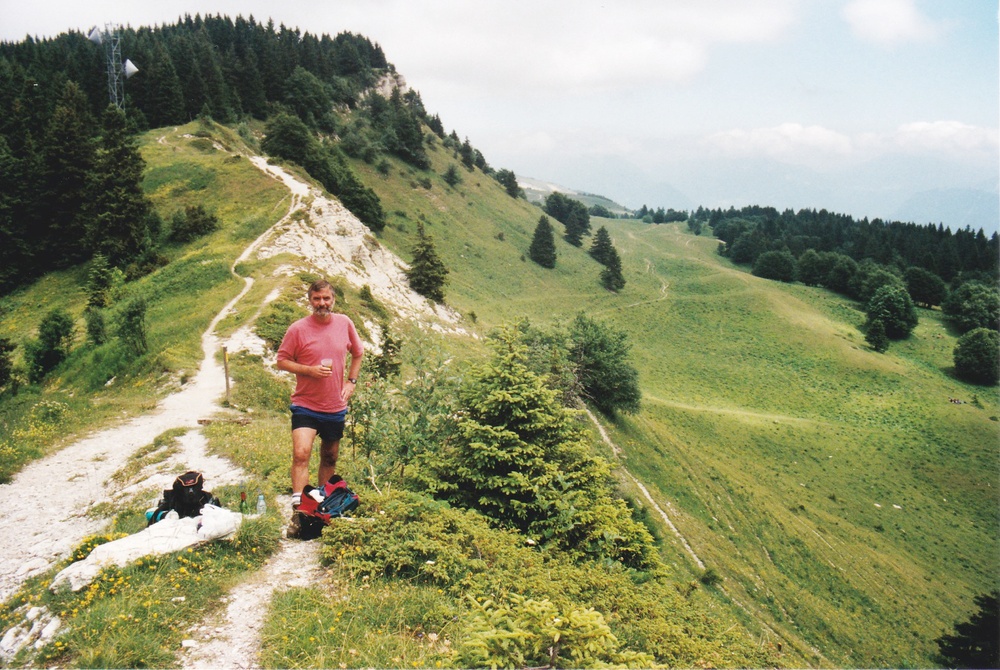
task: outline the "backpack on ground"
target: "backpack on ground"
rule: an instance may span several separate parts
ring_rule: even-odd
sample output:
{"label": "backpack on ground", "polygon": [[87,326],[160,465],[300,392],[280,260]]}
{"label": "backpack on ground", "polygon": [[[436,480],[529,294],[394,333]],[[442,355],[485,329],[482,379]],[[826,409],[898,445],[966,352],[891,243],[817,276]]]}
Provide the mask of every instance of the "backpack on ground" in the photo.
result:
{"label": "backpack on ground", "polygon": [[175,511],[180,518],[200,516],[202,507],[209,503],[220,507],[219,500],[208,491],[204,490],[204,479],[202,473],[195,471],[188,471],[176,478],[173,483],[171,489],[165,489],[157,507],[149,518],[148,526],[161,520],[171,511]]}
{"label": "backpack on ground", "polygon": [[324,525],[329,523],[331,519],[347,515],[359,506],[359,496],[349,489],[345,481],[338,475],[333,475],[327,483],[320,489],[307,485],[304,489],[298,511],[306,517],[312,517],[320,519]]}

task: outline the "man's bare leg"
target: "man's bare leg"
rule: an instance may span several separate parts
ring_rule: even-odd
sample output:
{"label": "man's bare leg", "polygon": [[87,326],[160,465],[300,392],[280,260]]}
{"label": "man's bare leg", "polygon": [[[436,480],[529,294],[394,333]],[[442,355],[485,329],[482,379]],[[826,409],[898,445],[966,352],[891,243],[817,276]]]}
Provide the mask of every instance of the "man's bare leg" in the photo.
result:
{"label": "man's bare leg", "polygon": [[314,439],[317,433],[315,429],[305,427],[292,430],[293,453],[292,457],[291,474],[292,494],[301,493],[309,479],[309,463]]}
{"label": "man's bare leg", "polygon": [[320,461],[318,471],[318,480],[317,484],[320,488],[335,474],[337,461],[338,457],[340,440],[332,441],[327,441],[323,440],[321,445],[320,456]]}

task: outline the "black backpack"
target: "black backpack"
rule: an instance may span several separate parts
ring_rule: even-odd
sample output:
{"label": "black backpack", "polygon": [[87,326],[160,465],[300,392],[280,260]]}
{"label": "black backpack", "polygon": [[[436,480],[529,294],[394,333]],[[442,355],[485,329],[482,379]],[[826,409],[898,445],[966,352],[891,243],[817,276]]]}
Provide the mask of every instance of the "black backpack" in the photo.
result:
{"label": "black backpack", "polygon": [[208,491],[203,490],[204,480],[201,472],[189,471],[177,477],[174,481],[171,489],[165,489],[158,506],[149,519],[148,526],[161,520],[172,510],[177,512],[180,517],[195,517],[200,515],[202,507],[207,504],[213,504],[219,507],[219,500]]}

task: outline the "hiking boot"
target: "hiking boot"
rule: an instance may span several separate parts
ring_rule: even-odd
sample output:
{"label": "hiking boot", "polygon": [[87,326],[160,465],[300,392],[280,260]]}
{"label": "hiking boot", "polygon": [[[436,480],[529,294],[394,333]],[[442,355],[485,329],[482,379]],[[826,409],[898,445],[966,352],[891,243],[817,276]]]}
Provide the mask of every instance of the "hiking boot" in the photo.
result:
{"label": "hiking boot", "polygon": [[286,530],[285,536],[289,539],[300,539],[302,527],[301,520],[301,515],[297,508],[293,508],[290,522]]}

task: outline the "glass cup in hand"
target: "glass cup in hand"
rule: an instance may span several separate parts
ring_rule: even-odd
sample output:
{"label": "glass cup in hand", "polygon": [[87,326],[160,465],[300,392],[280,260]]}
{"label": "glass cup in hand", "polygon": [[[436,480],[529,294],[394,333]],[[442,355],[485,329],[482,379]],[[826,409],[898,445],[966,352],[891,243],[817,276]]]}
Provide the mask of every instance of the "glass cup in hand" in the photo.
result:
{"label": "glass cup in hand", "polygon": [[320,362],[322,367],[328,368],[332,368],[333,359],[331,358],[323,358]]}

